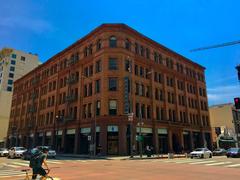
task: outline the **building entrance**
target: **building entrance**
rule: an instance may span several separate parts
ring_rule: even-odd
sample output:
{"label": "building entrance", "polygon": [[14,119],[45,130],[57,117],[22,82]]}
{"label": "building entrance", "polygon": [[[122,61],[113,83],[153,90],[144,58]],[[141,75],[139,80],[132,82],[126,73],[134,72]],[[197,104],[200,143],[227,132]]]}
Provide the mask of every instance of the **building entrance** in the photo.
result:
{"label": "building entrance", "polygon": [[118,137],[118,132],[108,132],[107,137],[107,153],[110,155],[118,155],[119,146]]}

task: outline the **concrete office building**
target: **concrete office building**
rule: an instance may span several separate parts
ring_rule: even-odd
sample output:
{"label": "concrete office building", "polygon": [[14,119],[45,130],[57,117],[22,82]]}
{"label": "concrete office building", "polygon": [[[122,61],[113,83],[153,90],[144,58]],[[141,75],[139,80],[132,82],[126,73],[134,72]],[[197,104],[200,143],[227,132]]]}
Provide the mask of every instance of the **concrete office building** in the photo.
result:
{"label": "concrete office building", "polygon": [[[0,146],[4,146],[4,139],[7,135],[7,131],[8,127],[10,111],[11,107],[12,96],[13,86],[13,82],[32,70],[33,69],[38,66],[40,62],[37,55],[35,55],[17,50],[9,48],[5,48],[1,50],[0,67],[0,125],[1,123],[0,130]],[[1,53],[4,51],[8,51],[8,53]]]}
{"label": "concrete office building", "polygon": [[[123,155],[130,154],[131,140],[139,152],[139,147],[135,137],[141,133],[143,137],[143,149],[148,145],[154,147],[156,153],[179,152],[183,150],[189,151],[193,148],[207,146],[211,149],[211,130],[210,126],[206,92],[206,86],[204,72],[205,68],[150,39],[124,24],[103,24],[84,37],[51,58],[43,64],[15,82],[12,102],[11,115],[8,132],[8,146],[18,145],[30,147],[38,145],[53,145],[57,151],[68,153],[88,154],[91,146],[95,144],[97,153],[113,155]],[[133,111],[133,121],[126,115]]]}
{"label": "concrete office building", "polygon": [[236,147],[240,142],[240,113],[239,111],[235,109],[234,105],[232,103],[228,103],[226,104],[222,104],[214,105],[209,107],[210,121],[211,126],[212,130],[212,140],[214,147],[219,147],[223,148]]}

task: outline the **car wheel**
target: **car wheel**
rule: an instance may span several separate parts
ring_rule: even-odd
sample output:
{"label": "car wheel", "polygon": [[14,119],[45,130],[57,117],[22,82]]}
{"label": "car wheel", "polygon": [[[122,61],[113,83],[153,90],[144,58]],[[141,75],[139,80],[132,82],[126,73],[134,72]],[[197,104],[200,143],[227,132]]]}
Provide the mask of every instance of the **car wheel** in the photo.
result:
{"label": "car wheel", "polygon": [[212,158],[212,154],[211,155],[210,153],[209,158]]}
{"label": "car wheel", "polygon": [[201,158],[204,158],[204,155],[202,153]]}
{"label": "car wheel", "polygon": [[189,157],[192,159],[193,159],[193,156]]}

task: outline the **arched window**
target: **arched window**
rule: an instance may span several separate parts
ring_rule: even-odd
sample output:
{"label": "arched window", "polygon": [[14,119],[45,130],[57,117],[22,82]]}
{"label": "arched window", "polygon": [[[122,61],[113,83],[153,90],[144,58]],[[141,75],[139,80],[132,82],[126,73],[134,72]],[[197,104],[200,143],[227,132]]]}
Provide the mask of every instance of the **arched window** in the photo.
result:
{"label": "arched window", "polygon": [[111,36],[109,40],[109,45],[112,49],[113,48],[117,47],[117,38],[115,36]]}
{"label": "arched window", "polygon": [[125,43],[125,47],[127,50],[131,50],[131,43],[128,38],[127,40],[126,38]]}
{"label": "arched window", "polygon": [[101,40],[100,38],[97,42],[96,47],[97,50],[100,50],[102,47]]}

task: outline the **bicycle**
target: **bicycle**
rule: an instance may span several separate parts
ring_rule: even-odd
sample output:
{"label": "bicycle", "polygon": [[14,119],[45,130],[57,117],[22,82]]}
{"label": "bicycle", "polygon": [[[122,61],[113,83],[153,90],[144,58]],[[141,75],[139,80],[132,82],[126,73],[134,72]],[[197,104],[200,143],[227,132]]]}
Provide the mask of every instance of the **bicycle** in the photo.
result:
{"label": "bicycle", "polygon": [[[26,174],[25,179],[23,180],[31,180],[32,179],[32,175],[34,174],[31,174],[28,172],[32,170],[30,169],[24,169],[20,171],[27,173]],[[39,179],[44,180],[55,180],[50,176],[48,175],[50,171],[49,169],[44,169],[48,172],[47,173],[46,177],[41,176],[41,178]]]}

